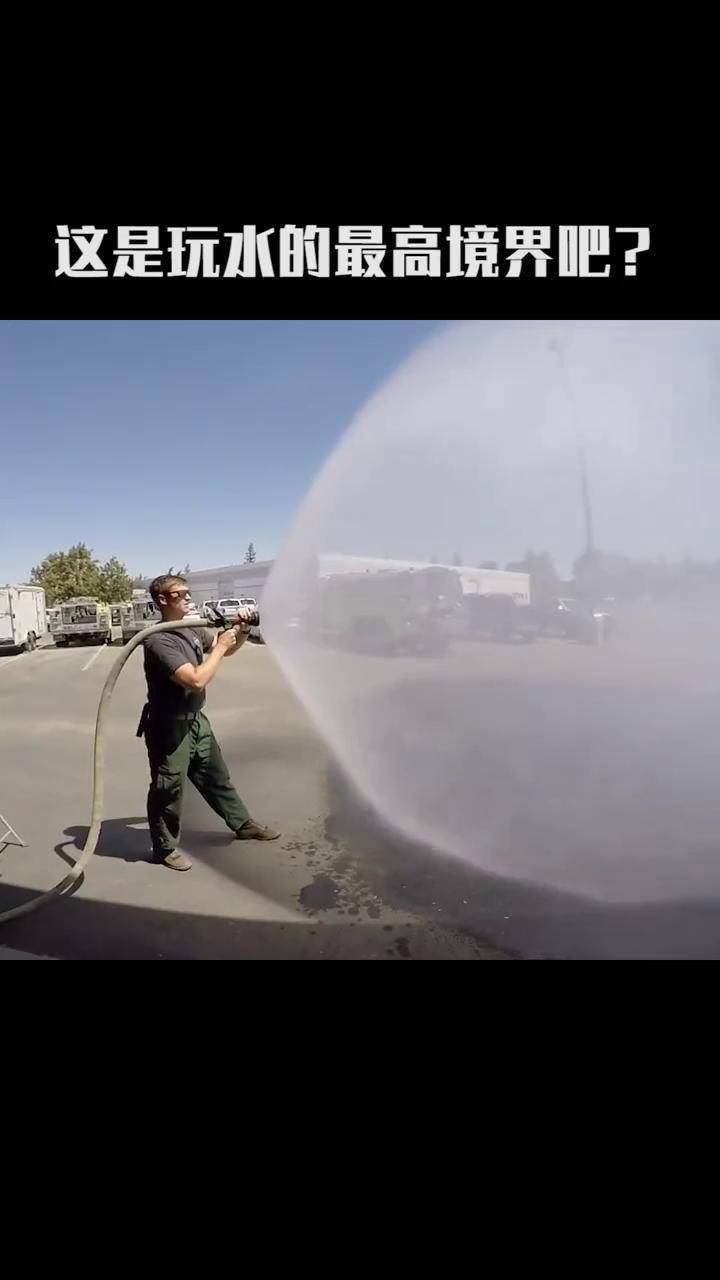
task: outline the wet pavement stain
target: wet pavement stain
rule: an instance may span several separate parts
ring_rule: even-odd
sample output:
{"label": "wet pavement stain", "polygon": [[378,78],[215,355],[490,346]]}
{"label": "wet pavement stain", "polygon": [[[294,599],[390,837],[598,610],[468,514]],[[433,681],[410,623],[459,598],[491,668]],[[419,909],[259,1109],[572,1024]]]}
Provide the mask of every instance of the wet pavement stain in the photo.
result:
{"label": "wet pavement stain", "polygon": [[308,910],[329,910],[335,908],[338,904],[338,897],[341,892],[340,888],[332,878],[326,875],[316,875],[311,884],[303,887],[300,892],[299,899],[302,906]]}

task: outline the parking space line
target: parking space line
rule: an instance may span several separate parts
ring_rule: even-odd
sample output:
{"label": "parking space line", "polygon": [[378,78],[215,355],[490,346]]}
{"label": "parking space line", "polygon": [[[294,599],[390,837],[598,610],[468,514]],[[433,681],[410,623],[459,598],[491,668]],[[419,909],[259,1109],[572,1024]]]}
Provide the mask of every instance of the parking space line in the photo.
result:
{"label": "parking space line", "polygon": [[103,650],[108,646],[104,645],[100,646],[86,664],[82,667],[81,671],[84,672],[89,669]]}

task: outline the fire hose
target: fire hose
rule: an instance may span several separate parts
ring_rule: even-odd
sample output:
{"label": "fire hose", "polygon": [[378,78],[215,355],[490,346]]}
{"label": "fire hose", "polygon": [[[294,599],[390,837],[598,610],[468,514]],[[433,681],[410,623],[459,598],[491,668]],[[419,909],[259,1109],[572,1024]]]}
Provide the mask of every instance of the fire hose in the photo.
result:
{"label": "fire hose", "polygon": [[216,612],[216,622],[198,618],[156,624],[142,630],[128,642],[113,664],[103,686],[99,702],[95,728],[93,762],[93,791],[90,824],[86,841],[79,858],[65,877],[50,889],[22,904],[0,914],[0,925],[30,914],[54,899],[68,893],[83,875],[96,851],[102,826],[106,775],[106,743],[108,714],[115,686],[122,670],[134,650],[151,634],[172,630],[231,625]]}

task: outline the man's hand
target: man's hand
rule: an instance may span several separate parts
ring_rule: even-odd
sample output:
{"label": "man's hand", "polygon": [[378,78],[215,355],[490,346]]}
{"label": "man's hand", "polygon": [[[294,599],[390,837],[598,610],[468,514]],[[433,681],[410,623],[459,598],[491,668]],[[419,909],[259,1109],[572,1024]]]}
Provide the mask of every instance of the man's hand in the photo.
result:
{"label": "man's hand", "polygon": [[234,651],[238,645],[238,636],[239,628],[233,627],[219,633],[217,640],[217,648],[223,652],[225,657]]}
{"label": "man's hand", "polygon": [[237,619],[238,617],[238,623],[242,624],[241,630],[249,632],[250,628],[250,619],[252,616],[254,611],[246,606],[238,610]]}
{"label": "man's hand", "polygon": [[238,650],[245,642],[249,629],[242,628],[237,624],[230,629],[220,632],[217,639],[217,648],[220,649],[224,657],[230,656]]}

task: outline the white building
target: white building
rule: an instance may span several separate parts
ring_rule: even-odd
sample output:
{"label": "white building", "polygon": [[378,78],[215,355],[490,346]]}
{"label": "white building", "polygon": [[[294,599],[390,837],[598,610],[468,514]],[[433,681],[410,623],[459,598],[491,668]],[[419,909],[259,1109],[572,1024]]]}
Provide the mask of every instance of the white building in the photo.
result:
{"label": "white building", "polygon": [[[229,565],[201,570],[193,570],[186,575],[195,603],[200,605],[204,600],[250,596],[260,603],[262,592],[274,562],[267,560],[248,564]],[[441,566],[456,570],[460,576],[464,594],[509,594],[521,604],[530,604],[530,579],[527,573],[475,568],[471,566]],[[422,562],[360,557],[345,555],[319,555],[318,560],[319,577],[337,574],[427,568],[430,562]]]}
{"label": "white building", "polygon": [[[497,594],[510,595],[520,604],[530,604],[530,578],[528,573],[500,570],[492,570],[466,566],[445,566],[438,566],[451,569],[459,573],[464,594],[492,595]],[[321,577],[345,573],[372,573],[413,569],[417,570],[432,567],[429,562],[422,562],[359,557],[344,555],[319,555],[319,572]]]}
{"label": "white building", "polygon": [[[193,570],[180,576],[186,577],[196,605],[206,600],[247,596],[260,600],[263,587],[272,567],[273,561],[257,561],[252,564],[238,564],[200,570]],[[147,579],[148,586],[152,579]]]}

